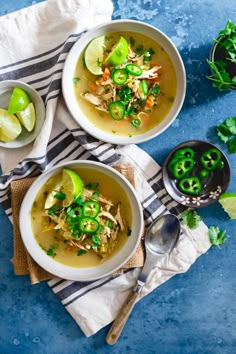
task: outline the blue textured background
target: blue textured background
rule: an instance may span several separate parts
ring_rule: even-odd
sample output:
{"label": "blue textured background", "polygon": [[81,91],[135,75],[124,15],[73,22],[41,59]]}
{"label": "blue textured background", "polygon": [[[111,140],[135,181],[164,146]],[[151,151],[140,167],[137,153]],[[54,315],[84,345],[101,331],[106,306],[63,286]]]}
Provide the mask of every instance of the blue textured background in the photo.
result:
{"label": "blue textured background", "polygon": [[[95,335],[87,339],[50,290],[45,283],[31,286],[27,277],[15,277],[10,260],[12,256],[12,226],[0,208],[0,241],[0,354],[69,353],[105,353],[180,354],[234,354],[236,350],[236,303],[235,299],[236,285],[235,275],[236,265],[236,222],[229,219],[218,203],[199,211],[207,225],[216,224],[227,231],[227,243],[220,248],[213,248],[206,254],[199,258],[187,273],[176,276],[149,295],[137,304],[118,343],[113,348],[105,344],[105,338],[108,328],[103,329]],[[236,92],[218,93],[206,79],[209,69],[206,61],[212,44],[212,40],[230,18],[236,23],[236,0],[217,1],[209,0],[135,0],[113,0],[114,8],[113,19],[126,18],[142,20],[157,27],[168,35],[179,49],[187,71],[187,93],[183,109],[171,127],[159,137],[139,145],[161,164],[167,154],[176,144],[189,139],[198,139],[207,140],[222,148],[228,157],[232,168],[232,178],[228,190],[236,192],[236,154],[231,156],[216,137],[214,127],[228,117],[235,116]],[[8,1],[0,0],[0,16],[42,1],[14,0]]]}

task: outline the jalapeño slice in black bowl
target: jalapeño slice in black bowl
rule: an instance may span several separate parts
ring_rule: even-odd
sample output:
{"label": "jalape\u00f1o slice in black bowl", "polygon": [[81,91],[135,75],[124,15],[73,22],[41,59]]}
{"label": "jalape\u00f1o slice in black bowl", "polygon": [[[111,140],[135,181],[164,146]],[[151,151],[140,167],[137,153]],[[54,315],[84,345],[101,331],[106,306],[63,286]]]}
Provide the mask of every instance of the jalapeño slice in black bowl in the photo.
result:
{"label": "jalape\u00f1o slice in black bowl", "polygon": [[178,145],[171,151],[164,162],[162,171],[163,183],[168,193],[176,202],[189,208],[200,208],[215,203],[219,198],[222,193],[226,191],[230,180],[230,168],[228,160],[222,151],[216,146],[206,141],[196,140],[189,140]]}

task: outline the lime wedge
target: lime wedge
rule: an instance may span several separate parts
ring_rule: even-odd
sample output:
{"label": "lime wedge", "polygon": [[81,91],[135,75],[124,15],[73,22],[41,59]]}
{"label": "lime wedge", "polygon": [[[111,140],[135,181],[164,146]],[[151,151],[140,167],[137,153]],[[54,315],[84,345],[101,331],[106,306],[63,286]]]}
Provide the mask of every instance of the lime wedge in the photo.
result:
{"label": "lime wedge", "polygon": [[63,206],[66,207],[70,205],[73,202],[74,198],[80,195],[83,189],[84,184],[82,180],[78,174],[74,171],[68,168],[64,168],[63,170],[62,181],[62,189],[65,194],[66,194],[66,198],[63,201]]}
{"label": "lime wedge", "polygon": [[15,140],[21,132],[22,128],[20,123],[16,116],[13,115],[8,113],[9,112],[3,109],[0,109],[0,140],[4,142],[9,142]]}
{"label": "lime wedge", "polygon": [[229,216],[232,219],[236,219],[236,194],[234,193],[226,192],[222,194],[219,199],[219,202],[222,206],[225,211]]}
{"label": "lime wedge", "polygon": [[126,39],[122,36],[121,36],[117,44],[115,44],[105,61],[105,63],[108,63],[112,65],[118,65],[122,64],[125,60],[128,54],[128,43]]}
{"label": "lime wedge", "polygon": [[32,131],[35,125],[35,109],[33,104],[31,101],[26,108],[16,113],[17,116],[22,125],[30,132]]}
{"label": "lime wedge", "polygon": [[62,180],[56,184],[51,191],[50,190],[45,201],[45,205],[44,208],[47,209],[51,208],[52,206],[56,204],[58,200],[55,197],[54,199],[55,194],[59,192],[62,187]]}
{"label": "lime wedge", "polygon": [[31,100],[30,99],[29,95],[22,89],[18,87],[15,87],[10,98],[8,109],[8,111],[10,114],[14,114],[19,111],[23,110],[27,107]]}
{"label": "lime wedge", "polygon": [[102,65],[103,61],[104,49],[105,36],[101,36],[94,38],[88,45],[85,51],[85,57],[84,55],[85,63],[87,68],[92,74],[97,75],[101,75],[103,74]]}

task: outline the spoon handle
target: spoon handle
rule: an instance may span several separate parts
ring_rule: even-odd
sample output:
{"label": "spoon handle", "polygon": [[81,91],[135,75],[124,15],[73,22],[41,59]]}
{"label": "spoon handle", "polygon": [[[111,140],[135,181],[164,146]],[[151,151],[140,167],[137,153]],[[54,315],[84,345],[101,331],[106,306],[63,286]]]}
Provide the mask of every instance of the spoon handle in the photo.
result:
{"label": "spoon handle", "polygon": [[139,294],[136,291],[132,290],[129,295],[125,303],[118,314],[109,331],[106,337],[106,340],[108,344],[112,345],[116,343],[122,331],[135,304],[137,298]]}

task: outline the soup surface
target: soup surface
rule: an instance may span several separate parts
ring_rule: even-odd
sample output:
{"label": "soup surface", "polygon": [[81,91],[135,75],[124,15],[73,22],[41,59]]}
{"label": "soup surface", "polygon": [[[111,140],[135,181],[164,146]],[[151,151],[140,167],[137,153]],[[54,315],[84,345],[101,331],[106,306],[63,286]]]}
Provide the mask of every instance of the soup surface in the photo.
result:
{"label": "soup surface", "polygon": [[[130,234],[130,227],[132,223],[132,214],[129,199],[122,187],[113,179],[109,176],[101,172],[86,168],[74,169],[84,182],[83,193],[77,198],[67,207],[62,206],[63,201],[56,198],[56,204],[45,210],[45,202],[53,190],[60,199],[63,194],[63,188],[56,188],[62,179],[62,172],[48,179],[48,180],[37,194],[32,207],[31,214],[31,222],[34,235],[41,248],[51,257],[57,261],[66,265],[74,267],[93,267],[108,259],[124,246]],[[92,228],[96,225],[96,230]]]}
{"label": "soup surface", "polygon": [[[85,61],[85,51],[79,58],[75,69],[73,81],[75,95],[79,106],[88,119],[98,128],[113,134],[131,136],[143,133],[151,129],[160,123],[166,116],[172,107],[176,94],[177,83],[175,70],[172,62],[166,51],[157,43],[151,39],[141,34],[130,32],[118,32],[116,33],[110,33],[105,36],[104,47],[104,57],[103,62],[98,61],[98,65],[102,66],[103,75],[94,75],[87,69]],[[106,58],[113,50],[114,46],[121,41],[121,37],[128,45],[128,53],[123,63],[118,65],[111,64]]]}

